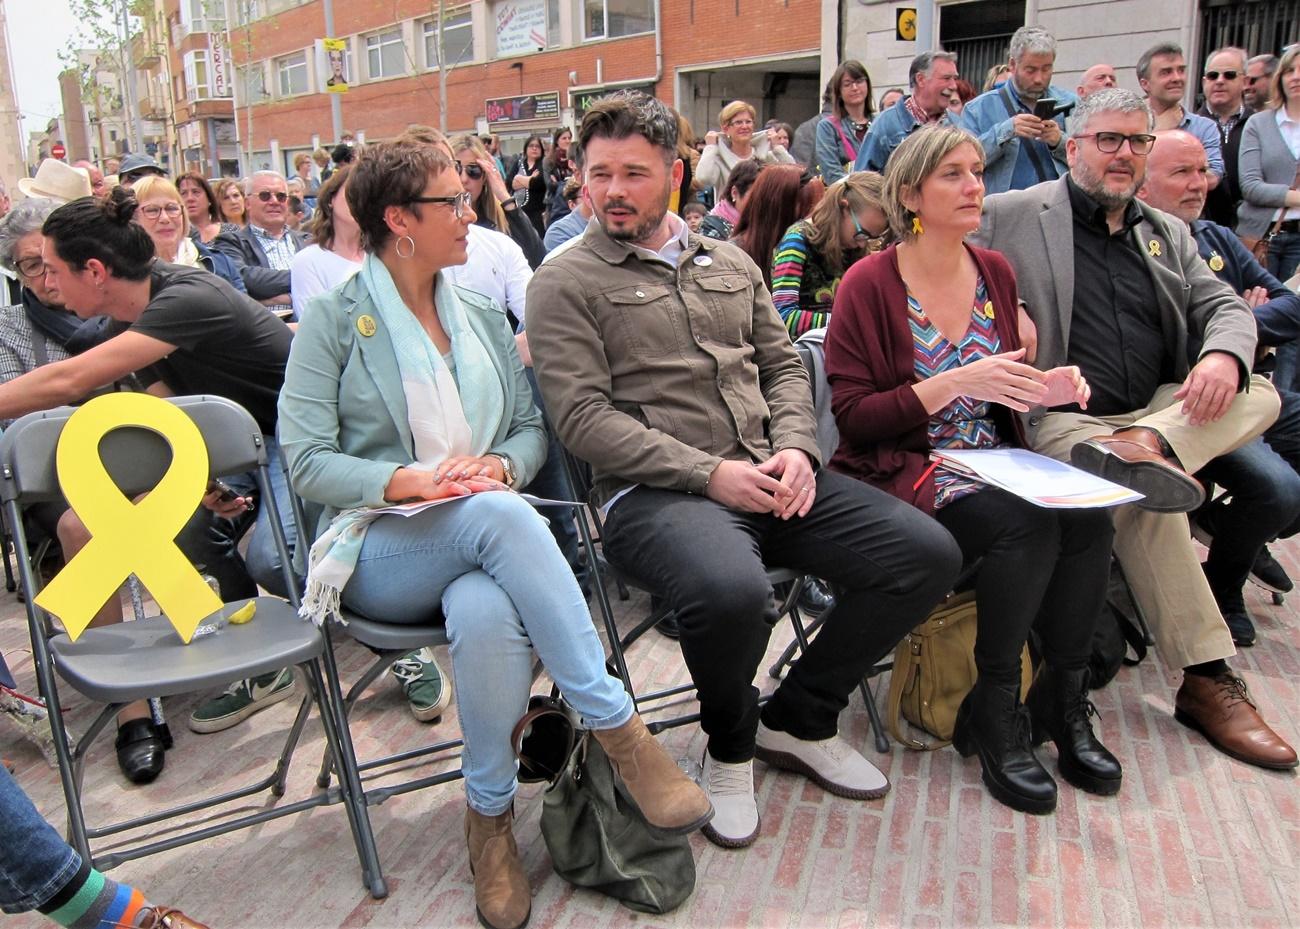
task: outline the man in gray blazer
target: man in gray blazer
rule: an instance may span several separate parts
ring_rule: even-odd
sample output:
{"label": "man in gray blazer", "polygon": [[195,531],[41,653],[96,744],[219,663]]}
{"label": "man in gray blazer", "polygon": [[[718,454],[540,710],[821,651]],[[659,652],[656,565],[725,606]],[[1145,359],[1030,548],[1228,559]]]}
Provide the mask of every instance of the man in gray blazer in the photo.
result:
{"label": "man in gray blazer", "polygon": [[288,192],[286,179],[275,171],[257,171],[245,184],[249,224],[237,231],[220,233],[213,242],[213,247],[234,260],[239,268],[249,295],[266,305],[288,307],[290,303],[290,266],[293,256],[306,245],[306,236],[288,227]]}
{"label": "man in gray blazer", "polygon": [[1261,434],[1276,418],[1280,401],[1268,381],[1251,375],[1256,327],[1247,304],[1208,270],[1185,224],[1136,200],[1153,140],[1151,112],[1145,101],[1130,91],[1111,88],[1084,97],[1070,120],[1067,152],[1070,174],[1059,180],[987,199],[980,243],[1003,252],[1017,271],[1020,294],[1037,329],[1036,366],[1079,365],[1093,391],[1086,411],[1031,409],[1026,426],[1032,448],[1135,487],[1148,495],[1142,504],[1117,508],[1115,548],[1139,604],[1150,619],[1163,659],[1185,671],[1175,702],[1176,717],[1230,756],[1268,768],[1294,768],[1297,753],[1261,719],[1242,682],[1225,664],[1236,649],[1199,565],[1184,512],[1198,505],[1204,494],[1190,475],[1217,456]]}

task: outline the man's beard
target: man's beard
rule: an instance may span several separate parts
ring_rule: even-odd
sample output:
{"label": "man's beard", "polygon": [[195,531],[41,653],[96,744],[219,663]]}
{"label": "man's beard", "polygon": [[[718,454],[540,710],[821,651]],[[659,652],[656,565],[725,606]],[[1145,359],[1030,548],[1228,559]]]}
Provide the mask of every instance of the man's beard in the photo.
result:
{"label": "man's beard", "polygon": [[1144,172],[1134,171],[1132,183],[1122,191],[1117,192],[1106,188],[1104,175],[1095,174],[1083,160],[1079,159],[1071,170],[1071,175],[1078,187],[1109,212],[1123,207],[1134,198],[1144,179]]}
{"label": "man's beard", "polygon": [[[635,210],[627,202],[606,200],[600,213],[601,223],[608,235],[616,241],[624,241],[636,244],[651,238],[661,225],[667,213],[667,208],[671,190],[671,179],[665,188],[664,198],[656,204],[657,208],[646,214],[640,222],[615,230],[605,222],[604,211],[613,208],[619,208],[627,210]],[[641,216],[640,212],[634,212],[634,216]]]}

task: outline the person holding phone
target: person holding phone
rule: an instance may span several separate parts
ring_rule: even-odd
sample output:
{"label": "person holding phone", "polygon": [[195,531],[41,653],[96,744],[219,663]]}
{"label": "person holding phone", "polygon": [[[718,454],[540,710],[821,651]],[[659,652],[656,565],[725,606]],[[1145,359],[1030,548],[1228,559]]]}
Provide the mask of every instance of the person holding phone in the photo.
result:
{"label": "person holding phone", "polygon": [[539,232],[525,208],[519,208],[517,199],[509,192],[509,183],[498,171],[494,160],[477,137],[468,133],[452,137],[447,143],[453,153],[465,190],[470,194],[477,219],[475,224],[506,234],[521,248],[531,269],[536,269],[545,256],[546,252]]}
{"label": "person holding phone", "polygon": [[1016,31],[1010,42],[1009,73],[1003,83],[971,100],[964,108],[958,123],[978,138],[986,154],[984,185],[990,194],[1023,189],[1061,177],[1067,172],[1064,116],[1078,99],[1070,90],[1051,84],[1056,53],[1056,40],[1040,26],[1025,26]]}

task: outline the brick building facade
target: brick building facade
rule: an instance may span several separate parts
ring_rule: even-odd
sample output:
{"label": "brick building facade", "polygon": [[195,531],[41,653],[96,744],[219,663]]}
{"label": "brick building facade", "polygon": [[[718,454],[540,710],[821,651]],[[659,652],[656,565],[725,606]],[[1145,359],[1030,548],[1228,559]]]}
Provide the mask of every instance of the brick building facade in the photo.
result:
{"label": "brick building facade", "polygon": [[[815,112],[820,91],[822,29],[820,0],[473,0],[468,5],[444,7],[442,52],[450,66],[438,68],[437,5],[424,0],[358,0],[334,5],[335,37],[346,41],[348,90],[341,98],[343,129],[371,141],[393,136],[411,123],[442,124],[438,78],[446,73],[447,130],[499,133],[507,151],[518,151],[529,133],[572,124],[588,97],[622,85],[644,88],[682,109],[701,134],[712,127],[721,104],[737,97],[751,101],[763,117],[798,121]],[[231,0],[230,49],[236,66],[235,115],[245,153],[252,152],[251,166],[286,169],[295,153],[332,141],[331,100],[325,86],[327,67],[316,41],[325,37],[324,0]]]}

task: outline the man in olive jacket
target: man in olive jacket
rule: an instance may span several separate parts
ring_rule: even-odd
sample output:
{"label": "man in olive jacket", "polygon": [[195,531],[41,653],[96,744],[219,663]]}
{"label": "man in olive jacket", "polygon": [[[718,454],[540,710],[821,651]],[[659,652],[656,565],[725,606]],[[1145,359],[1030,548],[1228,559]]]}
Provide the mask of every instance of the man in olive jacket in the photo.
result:
{"label": "man in olive jacket", "polygon": [[[759,820],[753,794],[752,758],[800,772],[835,794],[858,799],[881,797],[889,787],[884,776],[837,734],[837,718],[864,672],[918,623],[949,588],[961,563],[958,549],[936,523],[884,493],[819,466],[809,383],[756,267],[738,248],[694,236],[666,207],[683,169],[675,157],[676,119],[663,104],[641,94],[605,97],[585,114],[578,134],[595,218],[579,243],[537,269],[529,288],[529,338],[540,387],[562,443],[593,467],[595,501],[607,509],[604,548],[607,559],[663,597],[678,616],[685,660],[697,687],[708,745],[701,778],[717,812],[704,833],[724,848],[748,845],[758,836]],[[837,586],[836,602],[816,637],[760,714],[753,680],[776,618],[765,564],[816,574]]]}

